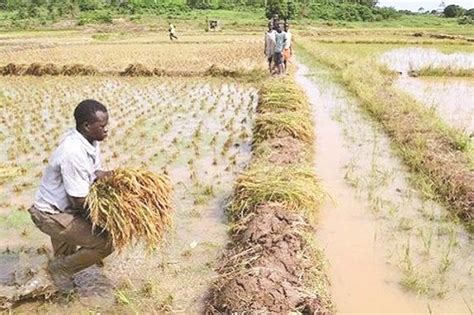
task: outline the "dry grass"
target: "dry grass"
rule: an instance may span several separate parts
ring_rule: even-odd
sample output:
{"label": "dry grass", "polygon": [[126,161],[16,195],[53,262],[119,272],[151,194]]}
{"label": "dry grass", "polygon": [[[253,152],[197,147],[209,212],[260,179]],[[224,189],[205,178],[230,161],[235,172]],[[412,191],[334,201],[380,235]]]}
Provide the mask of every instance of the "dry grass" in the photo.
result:
{"label": "dry grass", "polygon": [[172,189],[169,180],[166,176],[158,176],[150,172],[136,169],[124,169],[115,170],[112,176],[97,181],[92,187],[86,201],[89,209],[89,216],[94,226],[104,229],[110,234],[115,248],[121,250],[135,240],[144,239],[150,248],[157,248],[166,228],[171,224],[171,215],[173,208],[171,198]]}

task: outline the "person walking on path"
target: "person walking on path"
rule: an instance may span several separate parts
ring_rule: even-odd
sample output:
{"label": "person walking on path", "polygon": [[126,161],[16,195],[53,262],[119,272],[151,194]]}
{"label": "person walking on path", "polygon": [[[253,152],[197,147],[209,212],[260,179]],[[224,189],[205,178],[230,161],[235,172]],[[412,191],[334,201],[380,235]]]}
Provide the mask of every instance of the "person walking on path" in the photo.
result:
{"label": "person walking on path", "polygon": [[268,23],[268,30],[265,34],[265,40],[264,53],[267,59],[270,74],[272,73],[273,67],[273,62],[275,50],[276,43],[275,40],[275,35],[276,31],[274,30],[273,29],[272,23]]}
{"label": "person walking on path", "polygon": [[176,35],[176,31],[175,26],[171,23],[169,23],[169,30],[168,28],[170,40],[173,41],[173,39],[176,39],[177,41],[178,37]]}
{"label": "person walking on path", "polygon": [[283,52],[286,42],[286,35],[282,30],[280,24],[279,25],[278,23],[277,28],[275,35],[275,45],[274,62],[277,69],[277,74],[281,75],[282,74],[284,73],[283,62],[283,55],[282,57]]}
{"label": "person walking on path", "polygon": [[76,127],[65,133],[58,147],[51,155],[47,166],[43,174],[34,204],[29,210],[33,222],[41,231],[50,236],[54,254],[54,258],[48,263],[48,270],[55,285],[60,293],[67,294],[74,292],[73,275],[88,267],[98,263],[113,252],[112,242],[107,232],[94,230],[91,223],[87,218],[88,213],[85,201],[91,186],[95,180],[111,175],[111,171],[101,171],[99,142],[105,139],[107,135],[108,113],[104,105],[94,100],[85,100],[78,104],[74,112]]}
{"label": "person walking on path", "polygon": [[287,65],[288,61],[291,57],[293,55],[291,41],[292,43],[292,34],[289,29],[289,24],[287,23],[285,23],[284,27],[284,31],[286,38],[286,40],[285,45],[283,53],[284,69],[286,73],[287,69]]}

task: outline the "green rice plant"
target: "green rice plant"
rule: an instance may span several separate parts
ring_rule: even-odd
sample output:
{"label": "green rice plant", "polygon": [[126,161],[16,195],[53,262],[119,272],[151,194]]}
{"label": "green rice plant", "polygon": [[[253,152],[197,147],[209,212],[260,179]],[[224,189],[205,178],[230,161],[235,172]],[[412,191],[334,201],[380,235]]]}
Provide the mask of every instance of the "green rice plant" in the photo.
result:
{"label": "green rice plant", "polygon": [[474,77],[474,69],[466,69],[451,67],[441,67],[427,66],[411,73],[415,76],[439,76],[462,77]]}
{"label": "green rice plant", "polygon": [[312,167],[296,165],[281,167],[266,163],[258,163],[253,165],[245,172],[237,178],[234,190],[234,194],[228,206],[230,214],[235,219],[241,218],[245,216],[260,204],[268,202],[279,202],[285,205],[289,211],[303,212],[309,217],[314,218],[316,213],[323,198],[323,194],[320,188]]}
{"label": "green rice plant", "polygon": [[306,143],[311,145],[314,140],[313,127],[313,123],[307,114],[300,112],[287,112],[283,113],[268,113],[259,115],[255,121],[253,143],[257,144],[265,140],[275,137],[287,134]]}

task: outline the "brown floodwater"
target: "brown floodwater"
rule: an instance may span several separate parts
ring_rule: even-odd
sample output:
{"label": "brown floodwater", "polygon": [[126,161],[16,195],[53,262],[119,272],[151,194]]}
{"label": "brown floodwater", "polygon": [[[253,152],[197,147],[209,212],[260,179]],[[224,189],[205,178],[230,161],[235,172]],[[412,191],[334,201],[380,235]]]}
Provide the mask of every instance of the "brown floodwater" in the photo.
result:
{"label": "brown floodwater", "polygon": [[462,225],[455,223],[444,208],[434,202],[422,198],[420,193],[409,183],[410,175],[399,159],[392,152],[389,139],[359,111],[356,101],[352,99],[338,86],[325,79],[322,71],[311,72],[301,64],[297,74],[297,81],[305,90],[313,107],[316,132],[316,171],[326,192],[330,195],[322,207],[317,236],[324,249],[328,264],[328,273],[331,283],[331,291],[338,313],[469,313],[474,304],[473,251],[474,247],[471,238]]}
{"label": "brown floodwater", "polygon": [[449,125],[464,132],[469,135],[474,135],[474,79],[470,78],[415,78],[402,76],[395,82],[395,86],[407,92],[423,104],[434,111]]}

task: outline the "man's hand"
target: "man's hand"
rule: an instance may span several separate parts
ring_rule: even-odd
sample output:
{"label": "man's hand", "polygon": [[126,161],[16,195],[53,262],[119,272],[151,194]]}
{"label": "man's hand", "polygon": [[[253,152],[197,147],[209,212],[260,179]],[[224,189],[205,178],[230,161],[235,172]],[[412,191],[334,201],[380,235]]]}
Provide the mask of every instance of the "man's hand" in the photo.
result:
{"label": "man's hand", "polygon": [[84,197],[75,197],[69,196],[70,202],[71,200],[72,209],[77,210],[81,210],[81,211],[85,209],[85,203],[86,198]]}
{"label": "man's hand", "polygon": [[95,172],[96,180],[99,180],[107,177],[112,176],[113,172],[114,171],[106,171],[98,170],[96,171]]}

